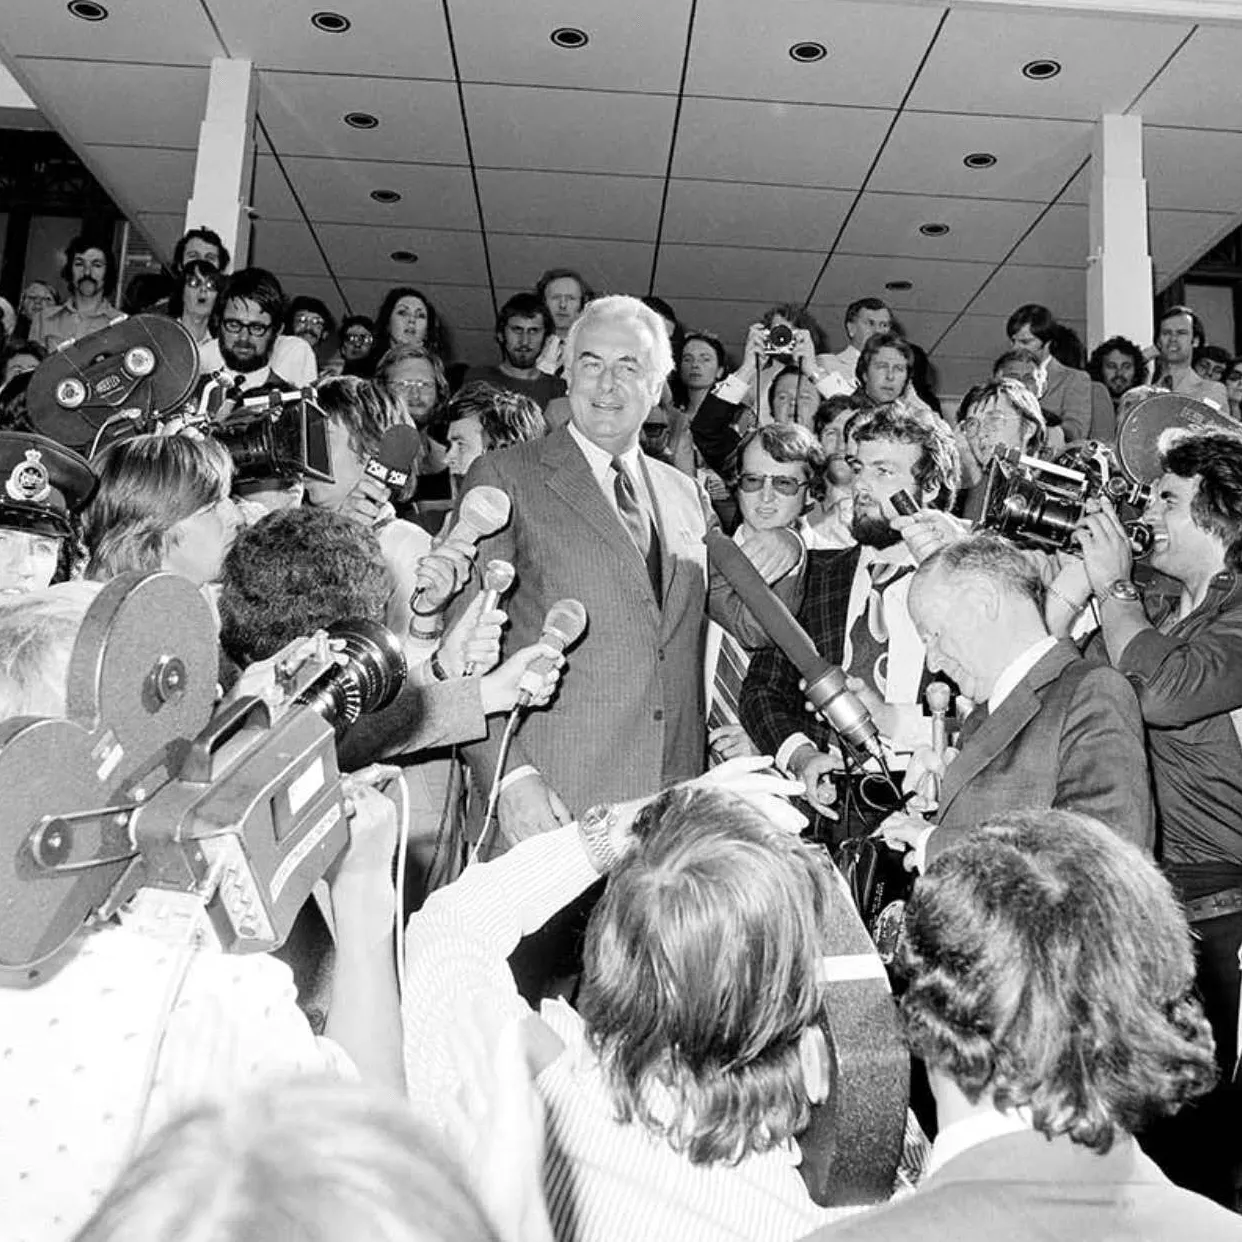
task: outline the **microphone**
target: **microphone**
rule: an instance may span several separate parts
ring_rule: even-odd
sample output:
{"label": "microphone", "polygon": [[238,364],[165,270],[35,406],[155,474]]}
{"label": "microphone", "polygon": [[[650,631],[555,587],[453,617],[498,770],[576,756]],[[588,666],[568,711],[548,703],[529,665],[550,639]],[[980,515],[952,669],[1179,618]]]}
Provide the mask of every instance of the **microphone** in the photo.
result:
{"label": "microphone", "polygon": [[710,563],[724,575],[776,645],[797,668],[806,682],[806,695],[822,718],[847,741],[883,763],[883,754],[879,739],[879,731],[863,703],[847,688],[845,672],[821,656],[806,632],[738,547],[720,531],[710,531],[705,539]]}
{"label": "microphone", "polygon": [[386,430],[375,455],[366,460],[364,472],[367,476],[377,479],[387,487],[391,495],[396,496],[408,483],[421,448],[421,437],[415,428],[407,424],[395,424]]}
{"label": "microphone", "polygon": [[[547,611],[539,642],[554,649],[558,653],[577,642],[585,630],[587,623],[587,614],[584,605],[576,599],[569,598],[558,601]],[[533,688],[520,688],[517,703],[518,708],[529,707],[540,680],[552,668],[552,657],[541,656],[532,662],[521,680],[534,682]]]}
{"label": "microphone", "polygon": [[[497,558],[489,561],[486,566],[483,578],[483,596],[480,613],[482,615],[496,608],[500,597],[512,586],[515,576],[514,566],[507,561]],[[473,675],[476,670],[474,662],[468,662],[465,666],[463,675],[468,677]]]}
{"label": "microphone", "polygon": [[459,503],[457,519],[446,537],[445,542],[464,552],[469,552],[485,537],[495,533],[507,524],[511,511],[511,501],[507,494],[498,488],[490,486],[476,486],[466,492]]}

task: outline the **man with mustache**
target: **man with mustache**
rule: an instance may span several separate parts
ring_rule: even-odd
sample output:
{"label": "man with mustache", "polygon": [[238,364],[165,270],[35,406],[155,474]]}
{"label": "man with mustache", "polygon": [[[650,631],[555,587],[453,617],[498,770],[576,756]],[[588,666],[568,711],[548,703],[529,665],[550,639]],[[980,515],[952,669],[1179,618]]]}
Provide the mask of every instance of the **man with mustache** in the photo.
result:
{"label": "man with mustache", "polygon": [[31,328],[31,339],[52,350],[64,341],[76,339],[102,329],[115,320],[126,317],[108,299],[115,291],[117,268],[115,256],[101,241],[84,234],[73,238],[66,251],[66,262],[60,274],[70,289],[65,304],[46,308],[38,314]]}
{"label": "man with mustache", "polygon": [[465,382],[479,380],[533,399],[543,411],[552,400],[565,394],[566,386],[564,379],[544,373],[536,365],[546,340],[555,332],[553,316],[541,299],[533,293],[519,293],[508,299],[498,314],[495,336],[503,357],[498,365],[471,368],[465,377]]}

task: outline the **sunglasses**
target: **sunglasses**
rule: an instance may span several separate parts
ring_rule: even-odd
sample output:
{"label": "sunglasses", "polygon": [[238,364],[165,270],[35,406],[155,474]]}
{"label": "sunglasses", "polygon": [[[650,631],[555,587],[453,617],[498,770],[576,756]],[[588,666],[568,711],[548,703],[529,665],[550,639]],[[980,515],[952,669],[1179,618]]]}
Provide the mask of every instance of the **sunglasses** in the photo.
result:
{"label": "sunglasses", "polygon": [[755,493],[763,490],[765,483],[771,482],[773,490],[782,495],[790,497],[795,496],[808,486],[808,481],[782,475],[764,475],[744,472],[739,478],[738,485],[742,492]]}

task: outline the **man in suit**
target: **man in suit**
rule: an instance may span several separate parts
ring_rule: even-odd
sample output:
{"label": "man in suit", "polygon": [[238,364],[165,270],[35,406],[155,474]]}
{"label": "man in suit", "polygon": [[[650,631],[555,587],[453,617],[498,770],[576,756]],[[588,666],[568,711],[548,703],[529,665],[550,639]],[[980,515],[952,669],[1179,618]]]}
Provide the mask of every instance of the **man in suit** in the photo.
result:
{"label": "man in suit", "polygon": [[[796,616],[823,657],[843,667],[883,733],[894,745],[893,765],[902,769],[906,755],[931,736],[920,704],[925,678],[924,648],[907,612],[906,599],[916,562],[911,546],[927,552],[950,533],[938,528],[931,511],[943,507],[956,491],[961,461],[952,433],[939,418],[914,411],[899,401],[862,412],[848,424],[847,456],[854,472],[852,531],[857,547],[808,553],[802,607]],[[781,651],[770,648],[754,653],[739,703],[742,724],[761,752],[775,755],[778,765],[803,782],[812,809],[834,819],[842,760],[829,726],[807,714],[796,668]],[[892,495],[905,490],[928,516],[909,520],[905,537],[892,528]],[[873,824],[847,822],[837,830],[849,834],[871,828]]]}
{"label": "man in suit", "polygon": [[907,905],[899,965],[909,984],[901,1002],[912,1053],[924,1060],[940,1123],[925,1177],[914,1194],[810,1235],[814,1242],[968,1242],[1131,1239],[1212,1242],[1242,1237],[1242,1221],[1226,1210],[1169,1182],[1140,1150],[1131,1133],[1153,1117],[1171,1114],[1208,1088],[1214,1076],[1210,1030],[1196,998],[1190,931],[1168,884],[1140,851],[1088,817],[1063,811],[1022,811],[994,817],[930,865]]}
{"label": "man in suit", "polygon": [[1043,615],[1044,590],[1036,565],[1009,541],[994,534],[975,534],[931,556],[915,573],[909,596],[910,616],[927,647],[928,665],[949,675],[977,705],[963,726],[959,754],[942,769],[931,767],[942,778],[933,827],[920,816],[900,813],[887,820],[880,831],[890,844],[914,846],[914,866],[944,851],[964,834],[1005,810],[1024,807],[1070,809],[1089,814],[1150,853],[1154,839],[1154,814],[1141,717],[1134,691],[1120,672],[1082,659],[1073,645],[1050,636]]}
{"label": "man in suit", "polygon": [[[551,711],[526,718],[514,742],[499,802],[500,835],[508,843],[554,828],[599,801],[619,802],[702,772],[706,756],[702,674],[705,610],[752,646],[763,634],[746,625],[742,607],[723,580],[709,591],[704,535],[715,517],[695,481],[639,451],[639,432],[673,363],[668,335],[661,318],[633,297],[608,297],[591,302],[569,332],[564,348],[571,422],[542,439],[485,455],[470,468],[463,491],[480,483],[501,488],[513,502],[509,525],[480,545],[480,564],[498,556],[514,564],[518,584],[508,603],[511,644],[522,647],[538,639],[548,608],[564,597],[583,602],[589,622],[583,640],[570,651],[566,679]],[[795,590],[802,543],[789,531],[767,531],[747,544],[746,553],[769,581],[785,578],[785,591]],[[498,756],[498,729],[487,742],[471,747],[466,755],[482,791],[491,787]]]}
{"label": "man in suit", "polygon": [[1029,350],[1039,359],[1045,378],[1040,402],[1049,427],[1062,429],[1065,444],[1086,439],[1091,427],[1093,410],[1090,376],[1084,371],[1064,366],[1052,353],[1052,345],[1059,326],[1048,308],[1034,303],[1019,307],[1009,318],[1006,329],[1013,348]]}

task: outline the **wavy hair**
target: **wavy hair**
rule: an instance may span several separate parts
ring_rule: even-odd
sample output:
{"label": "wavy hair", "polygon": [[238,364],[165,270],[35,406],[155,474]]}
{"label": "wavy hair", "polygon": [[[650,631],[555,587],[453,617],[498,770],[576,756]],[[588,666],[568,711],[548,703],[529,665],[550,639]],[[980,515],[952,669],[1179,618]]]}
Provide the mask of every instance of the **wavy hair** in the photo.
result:
{"label": "wavy hair", "polygon": [[427,312],[427,330],[422,344],[439,362],[441,371],[444,364],[451,356],[451,342],[448,330],[443,318],[426,294],[413,286],[397,286],[386,293],[375,317],[375,345],[371,356],[382,359],[394,348],[389,328],[390,321],[398,303],[405,297],[415,297],[423,303]]}
{"label": "wavy hair", "polygon": [[1190,513],[1197,526],[1216,535],[1225,545],[1227,563],[1236,571],[1242,571],[1242,435],[1226,431],[1209,431],[1176,435],[1160,454],[1163,470],[1183,478],[1198,478],[1199,482],[1190,506]]}
{"label": "wavy hair", "polygon": [[863,409],[846,424],[844,434],[847,444],[884,440],[917,445],[922,450],[911,472],[921,491],[932,493],[934,507],[948,507],[960,485],[961,461],[956,441],[944,420],[934,414],[922,412],[899,400]]}
{"label": "wavy hair", "polygon": [[775,828],[749,803],[721,791],[681,787],[667,791],[642,811],[634,827],[637,845],[614,872],[587,929],[580,1009],[621,1122],[636,1121],[698,1165],[729,1163],[774,1148],[806,1127],[810,1107],[799,1059],[799,1038],[824,1012],[816,965],[827,950],[828,903],[842,899],[824,856],[795,836]]}
{"label": "wavy hair", "polygon": [[351,449],[361,458],[372,456],[377,452],[386,431],[395,424],[407,422],[402,404],[377,382],[350,375],[327,376],[317,384],[315,390],[315,404],[331,419],[339,423],[347,430]]}
{"label": "wavy hair", "polygon": [[1035,1129],[1049,1137],[1062,1135],[1097,1152],[1107,1152],[1122,1132],[1132,1132],[1210,1089],[1216,1073],[1210,1029],[1194,994],[1194,963],[1190,930],[1167,881],[1139,850],[1090,817],[1066,811],[1029,811],[1001,814],[929,864],[907,906],[900,966],[909,983],[901,1003],[910,1049],[932,1069],[949,1077],[972,1103],[988,1092],[997,1110],[1029,1109]]}

